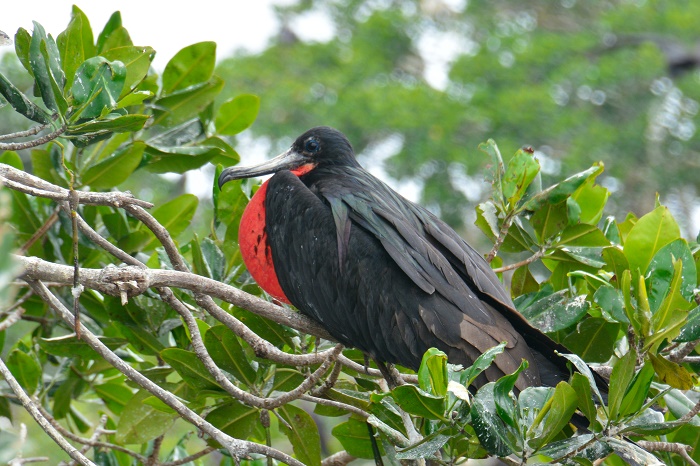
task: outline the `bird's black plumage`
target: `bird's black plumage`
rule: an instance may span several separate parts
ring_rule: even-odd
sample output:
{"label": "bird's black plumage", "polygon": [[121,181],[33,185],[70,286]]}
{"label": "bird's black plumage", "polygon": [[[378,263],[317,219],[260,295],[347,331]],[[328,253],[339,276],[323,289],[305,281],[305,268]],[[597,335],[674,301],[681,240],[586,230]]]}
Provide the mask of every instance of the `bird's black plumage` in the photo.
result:
{"label": "bird's black plumage", "polygon": [[[356,160],[350,144],[340,132],[325,126],[310,130],[299,137],[285,155],[284,163],[277,162],[255,173],[281,168],[268,182],[264,205],[266,213],[265,229],[279,283],[286,296],[300,311],[321,323],[340,342],[360,349],[380,361],[400,364],[417,370],[423,353],[430,347],[437,347],[446,353],[450,362],[468,366],[484,351],[504,341],[507,348],[476,383],[480,385],[517,369],[523,358],[530,362],[529,368],[522,373],[516,385],[518,389],[542,384],[553,385],[568,375],[565,361],[553,352],[566,350],[534,328],[516,311],[508,294],[484,259],[447,225],[424,208],[407,200],[362,168]],[[222,173],[221,182],[248,174],[234,168]],[[298,176],[290,171],[302,166]]]}

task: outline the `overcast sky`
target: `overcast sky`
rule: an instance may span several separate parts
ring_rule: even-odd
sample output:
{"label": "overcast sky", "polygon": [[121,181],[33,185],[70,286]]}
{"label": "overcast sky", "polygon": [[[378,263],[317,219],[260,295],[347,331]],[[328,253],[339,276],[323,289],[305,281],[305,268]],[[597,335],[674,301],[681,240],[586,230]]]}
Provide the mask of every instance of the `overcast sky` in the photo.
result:
{"label": "overcast sky", "polygon": [[73,3],[85,12],[91,22],[93,33],[97,36],[112,13],[117,9],[121,11],[123,24],[128,29],[135,45],[151,46],[158,52],[153,65],[160,70],[178,50],[187,45],[202,41],[214,41],[218,43],[217,57],[221,58],[240,48],[255,52],[263,50],[270,36],[276,31],[277,24],[271,4],[288,4],[291,0],[234,0],[225,2],[209,0],[198,0],[194,2],[166,2],[142,0],[122,0],[115,2],[93,0],[80,2],[64,0],[39,0],[17,1],[2,0],[0,19],[0,29],[12,37],[20,26],[32,32],[32,20],[38,21],[55,38],[68,24]]}

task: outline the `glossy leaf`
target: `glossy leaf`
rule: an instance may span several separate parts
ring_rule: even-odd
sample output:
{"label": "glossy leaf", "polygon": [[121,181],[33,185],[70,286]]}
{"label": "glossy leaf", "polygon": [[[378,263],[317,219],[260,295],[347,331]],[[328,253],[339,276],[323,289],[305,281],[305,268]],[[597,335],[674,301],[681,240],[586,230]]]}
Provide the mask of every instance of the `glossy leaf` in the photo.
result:
{"label": "glossy leaf", "polygon": [[118,322],[114,322],[113,324],[139,353],[149,354],[157,357],[164,348],[164,345],[149,331],[136,325],[122,324]]}
{"label": "glossy leaf", "polygon": [[42,376],[42,369],[33,357],[26,353],[19,350],[13,350],[7,358],[7,367],[18,382],[31,397],[36,391]]}
{"label": "glossy leaf", "polygon": [[576,391],[570,385],[565,382],[559,382],[556,387],[553,394],[541,409],[530,430],[535,426],[542,424],[541,431],[537,437],[529,440],[529,443],[533,449],[537,450],[552,441],[555,436],[568,424],[571,417],[574,413],[578,404],[578,397]]}
{"label": "glossy leaf", "polygon": [[649,299],[651,312],[655,313],[669,291],[674,274],[674,262],[679,260],[682,262],[681,283],[678,289],[682,297],[689,301],[693,299],[698,277],[696,268],[691,251],[686,240],[678,239],[661,248],[653,257],[647,269],[646,274],[649,285]]}
{"label": "glossy leaf", "polygon": [[435,348],[430,348],[423,356],[421,364],[418,373],[419,385],[422,390],[428,393],[441,397],[445,396],[447,392],[448,379],[447,364],[447,355],[443,352]]}
{"label": "glossy leaf", "polygon": [[130,400],[124,408],[120,416],[115,439],[120,443],[127,444],[141,444],[157,438],[168,430],[177,418],[177,414],[170,414],[164,413],[152,407],[143,404],[143,400],[152,395],[144,390],[139,390]]}
{"label": "glossy leaf", "polygon": [[311,416],[302,409],[292,405],[288,404],[279,407],[277,412],[289,425],[291,429],[280,423],[280,431],[286,435],[292,445],[296,458],[306,465],[313,466],[320,466],[321,462],[321,452],[320,437],[317,426]]}
{"label": "glossy leaf", "polygon": [[445,398],[443,397],[432,395],[421,390],[413,385],[406,384],[394,388],[391,393],[393,399],[403,410],[411,414],[434,420],[444,419],[444,414],[446,407]]}
{"label": "glossy leaf", "polygon": [[110,17],[105,25],[103,29],[98,36],[96,44],[96,53],[100,54],[108,49],[104,48],[107,40],[114,31],[122,27],[122,20],[120,11],[115,11]]}
{"label": "glossy leaf", "polygon": [[700,307],[696,307],[689,312],[687,320],[685,324],[681,329],[679,334],[674,341],[683,342],[688,342],[693,341],[700,338]]}
{"label": "glossy leaf", "polygon": [[493,363],[496,357],[504,351],[505,347],[505,343],[501,343],[487,350],[477,357],[472,366],[464,370],[460,376],[460,380],[463,385],[467,386],[471,385],[476,378]]}
{"label": "glossy leaf", "polygon": [[246,439],[251,435],[258,424],[260,424],[260,414],[257,409],[244,405],[235,401],[232,401],[211,411],[206,415],[205,420],[232,437],[239,439]]}
{"label": "glossy leaf", "polygon": [[576,391],[578,399],[578,407],[579,409],[589,421],[592,425],[597,419],[597,414],[596,407],[593,401],[591,388],[589,380],[585,376],[578,372],[576,372],[572,375],[571,384],[572,388]]}
{"label": "glossy leaf", "polygon": [[614,344],[621,326],[617,324],[610,323],[601,318],[587,318],[581,322],[573,332],[564,339],[562,344],[579,355],[588,362],[602,362],[607,361],[612,354]]}
{"label": "glossy leaf", "polygon": [[629,385],[635,373],[635,367],[637,360],[637,353],[632,349],[614,364],[610,379],[608,405],[610,419],[616,420],[620,411],[620,407]]}
{"label": "glossy leaf", "polygon": [[17,112],[29,119],[45,125],[50,122],[50,116],[46,112],[31,101],[18,89],[0,72],[0,93],[10,104]]}
{"label": "glossy leaf", "polygon": [[216,97],[223,88],[224,81],[214,75],[209,81],[196,84],[179,90],[160,98],[155,102],[154,123],[169,127],[182,123],[189,120],[205,109]]}
{"label": "glossy leaf", "polygon": [[93,387],[96,394],[114,414],[121,415],[126,406],[133,395],[132,390],[122,383],[110,382],[100,384]]}
{"label": "glossy leaf", "polygon": [[236,335],[227,327],[223,325],[217,325],[208,329],[204,335],[204,343],[211,357],[218,366],[231,374],[239,380],[250,387],[254,386],[256,376],[256,372],[251,366],[245,353]]}
{"label": "glossy leaf", "polygon": [[485,448],[489,454],[505,457],[516,451],[515,439],[512,433],[508,431],[507,427],[496,413],[496,406],[494,398],[494,383],[488,383],[479,389],[473,400],[470,411],[472,419],[472,425],[481,444]]}
{"label": "glossy leaf", "polygon": [[520,373],[528,367],[528,362],[524,360],[515,372],[504,376],[495,382],[493,390],[496,412],[503,421],[512,428],[517,429],[519,424],[519,420],[517,406],[517,400],[513,397],[512,393]]}
{"label": "glossy leaf", "polygon": [[590,303],[585,299],[585,295],[579,296],[572,298],[568,297],[568,290],[563,290],[544,297],[525,308],[520,311],[532,325],[544,332],[549,333],[558,331],[567,328],[576,323],[584,316],[590,307]]}
{"label": "glossy leaf", "polygon": [[183,380],[194,389],[199,390],[209,389],[214,390],[219,389],[219,385],[193,351],[189,351],[178,348],[166,348],[160,352],[161,358],[180,374]]}
{"label": "glossy leaf", "polygon": [[528,211],[535,211],[546,203],[555,204],[564,200],[589,179],[598,176],[603,170],[602,164],[597,164],[584,171],[571,176],[559,183],[555,184],[535,195],[522,205],[521,209]]}
{"label": "glossy leaf", "polygon": [[260,97],[253,95],[245,94],[236,97],[223,103],[218,111],[216,119],[216,127],[217,133],[224,135],[234,135],[239,133],[251,126],[256,119],[260,106]]}
{"label": "glossy leaf", "polygon": [[51,82],[49,65],[42,54],[42,42],[46,48],[48,38],[42,26],[34,20],[34,28],[30,44],[29,55],[29,61],[36,84],[44,103],[49,110],[58,113],[59,109]]}
{"label": "glossy leaf", "polygon": [[622,323],[629,323],[629,320],[626,315],[624,309],[624,299],[622,293],[617,289],[610,286],[601,286],[596,291],[594,295],[594,301],[602,309],[604,317],[609,320]]}
{"label": "glossy leaf", "polygon": [[163,95],[167,95],[179,90],[185,89],[193,85],[206,82],[211,78],[214,69],[216,56],[216,42],[200,42],[185,47],[178,52],[167,64],[163,73],[162,80],[163,81],[162,90]]}
{"label": "glossy leaf", "polygon": [[66,30],[59,34],[57,38],[57,43],[64,72],[67,83],[72,83],[76,72],[80,65],[87,59],[95,56],[96,52],[94,44],[92,30],[88,18],[78,7],[74,5],[72,11],[71,20]]}
{"label": "glossy leaf", "polygon": [[155,55],[155,50],[150,47],[124,46],[123,47],[113,48],[101,54],[110,62],[118,61],[123,63],[126,68],[126,75],[124,85],[120,95],[120,99],[132,91],[147,75]]}
{"label": "glossy leaf", "polygon": [[601,220],[604,208],[607,202],[610,192],[604,187],[599,185],[595,185],[594,179],[589,179],[572,194],[571,199],[575,200],[581,209],[579,216],[581,224],[597,225]]}
{"label": "glossy leaf", "polygon": [[639,412],[646,401],[655,372],[653,366],[646,362],[643,366],[635,375],[625,394],[619,409],[620,416],[625,416]]}
{"label": "glossy leaf", "polygon": [[641,217],[631,229],[625,240],[624,249],[624,253],[629,263],[629,267],[632,271],[636,270],[645,271],[655,254],[664,246],[680,238],[680,229],[667,207],[663,206],[659,206],[651,212]]}
{"label": "glossy leaf", "polygon": [[112,156],[103,160],[89,168],[82,176],[82,182],[86,185],[100,189],[110,188],[118,185],[125,181],[134,172],[141,162],[145,148],[145,144],[141,141],[137,141],[118,151]]}
{"label": "glossy leaf", "polygon": [[522,198],[531,183],[540,171],[540,164],[534,157],[532,153],[529,153],[523,150],[518,150],[509,162],[502,180],[503,194],[509,206],[514,207]]}
{"label": "glossy leaf", "polygon": [[486,181],[493,183],[493,197],[502,204],[504,203],[502,181],[505,171],[505,167],[499,150],[494,140],[490,138],[486,143],[482,143],[478,145],[479,150],[487,154],[490,159],[486,174]]}
{"label": "glossy leaf", "polygon": [[96,118],[106,109],[114,109],[124,86],[127,70],[123,63],[118,61],[110,62],[106,58],[97,56],[89,59],[82,63],[76,72],[71,90],[75,105],[78,109],[77,114],[82,118]]}
{"label": "glossy leaf", "polygon": [[351,418],[346,421],[335,426],[330,433],[340,442],[343,447],[349,454],[358,458],[373,459],[374,455],[367,423],[353,418]]}
{"label": "glossy leaf", "polygon": [[529,266],[523,266],[516,269],[511,279],[511,296],[514,298],[529,293],[539,291],[539,284],[532,274],[530,270]]}

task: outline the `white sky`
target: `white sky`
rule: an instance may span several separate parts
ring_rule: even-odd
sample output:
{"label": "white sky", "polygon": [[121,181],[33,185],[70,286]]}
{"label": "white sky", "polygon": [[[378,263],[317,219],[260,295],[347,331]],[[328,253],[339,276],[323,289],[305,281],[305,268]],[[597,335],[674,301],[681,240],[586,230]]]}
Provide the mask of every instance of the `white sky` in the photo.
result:
{"label": "white sky", "polygon": [[[128,30],[135,45],[151,46],[158,52],[153,65],[161,70],[170,58],[182,47],[201,41],[214,41],[218,44],[217,57],[221,58],[240,48],[255,52],[263,50],[271,34],[276,31],[277,23],[271,4],[289,4],[290,0],[231,0],[226,2],[209,0],[198,0],[194,2],[168,2],[141,0],[122,0],[115,2],[93,0],[80,2],[64,0],[43,0],[13,1],[3,0],[0,15],[0,29],[12,37],[20,26],[32,32],[32,19],[38,22],[55,37],[68,25],[73,4],[77,4],[90,20],[93,31],[96,37],[115,9],[121,11],[123,24]],[[5,46],[3,51],[12,50]]]}

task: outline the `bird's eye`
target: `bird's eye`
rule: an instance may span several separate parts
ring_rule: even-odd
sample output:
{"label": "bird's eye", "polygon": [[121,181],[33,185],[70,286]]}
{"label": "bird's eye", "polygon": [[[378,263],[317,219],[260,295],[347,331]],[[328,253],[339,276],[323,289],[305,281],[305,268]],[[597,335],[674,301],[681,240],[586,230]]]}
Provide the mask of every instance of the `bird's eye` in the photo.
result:
{"label": "bird's eye", "polygon": [[314,138],[311,138],[306,141],[305,142],[304,146],[304,150],[309,153],[316,153],[320,149],[320,145],[318,141]]}

